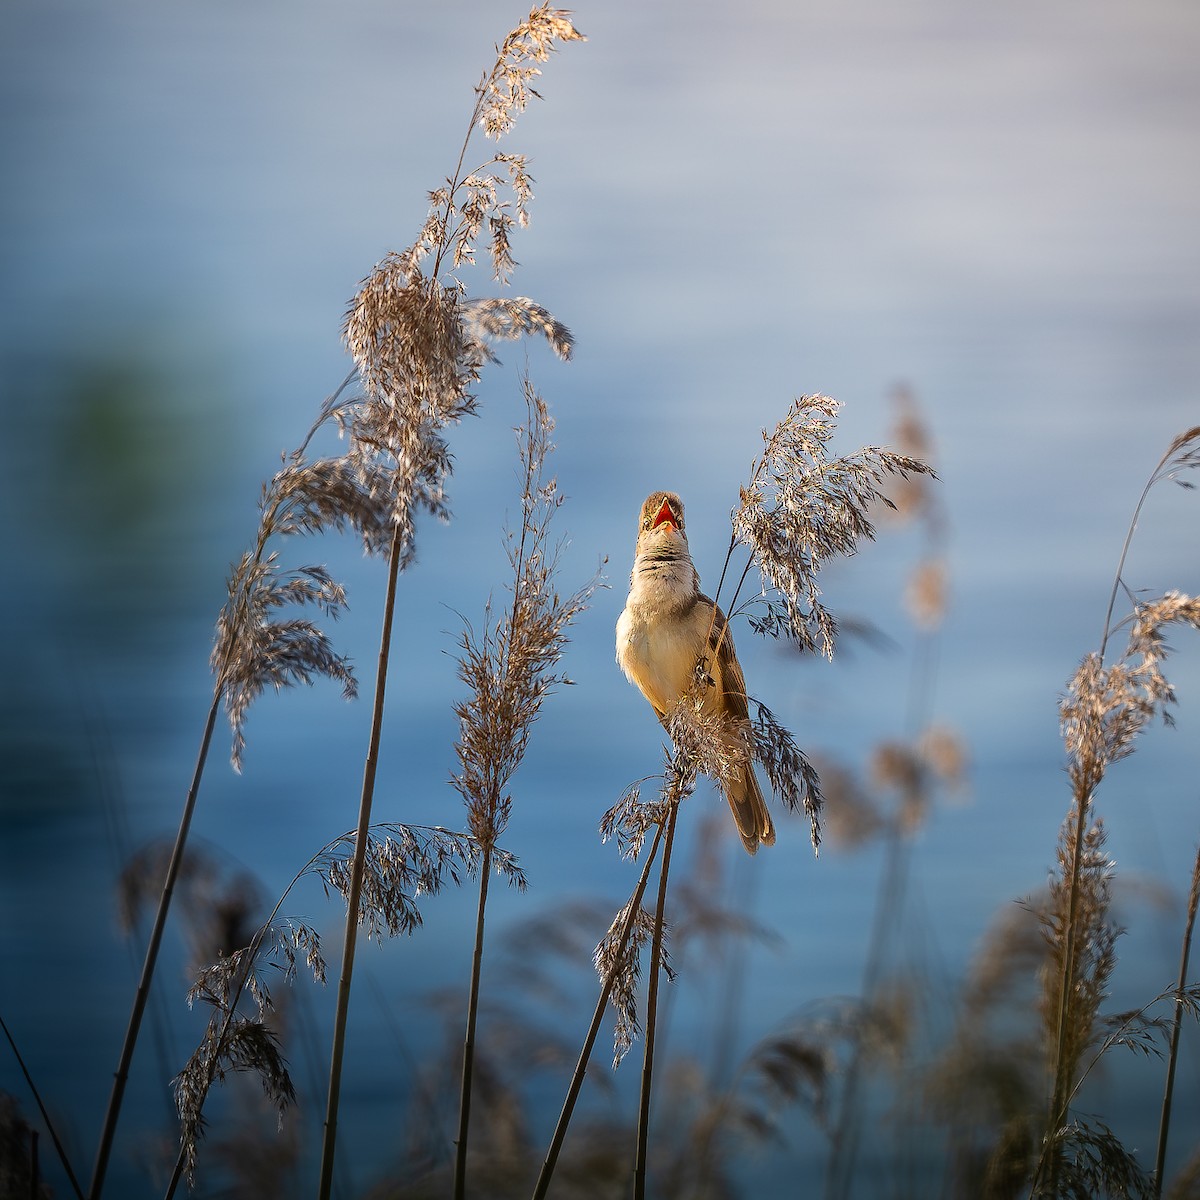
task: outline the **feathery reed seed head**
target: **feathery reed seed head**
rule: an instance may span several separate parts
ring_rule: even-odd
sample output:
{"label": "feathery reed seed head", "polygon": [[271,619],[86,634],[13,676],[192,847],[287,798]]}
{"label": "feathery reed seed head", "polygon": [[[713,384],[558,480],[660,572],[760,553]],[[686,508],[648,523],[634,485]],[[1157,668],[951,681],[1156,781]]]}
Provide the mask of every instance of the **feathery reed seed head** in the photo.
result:
{"label": "feathery reed seed head", "polygon": [[874,446],[840,458],[830,458],[828,449],[840,404],[825,395],[801,396],[771,434],[764,433],[764,453],[753,465],[750,480],[732,517],[736,538],[750,549],[765,585],[782,597],[782,609],[770,604],[766,616],[749,618],[757,633],[793,638],[803,650],[818,650],[831,658],[838,627],[832,614],[822,603],[817,578],[821,566],[833,557],[854,555],[860,540],[874,538],[875,529],[869,514],[875,504],[893,505],[881,489],[890,475],[903,479],[910,474],[933,474],[928,466],[916,459]]}
{"label": "feathery reed seed head", "polygon": [[560,503],[556,480],[545,476],[554,424],[542,397],[526,378],[527,422],[517,433],[523,478],[520,529],[508,533],[507,551],[512,574],[512,603],[505,617],[493,626],[489,607],[481,633],[467,626],[460,638],[459,678],[470,687],[470,696],[454,706],[460,729],[455,747],[460,766],[451,779],[467,805],[471,830],[482,846],[491,847],[504,830],[511,810],[511,799],[504,791],[523,759],[531,732],[546,697],[567,678],[558,668],[571,622],[584,610],[599,579],[594,579],[566,598],[556,591],[557,548],[550,544],[550,522]]}

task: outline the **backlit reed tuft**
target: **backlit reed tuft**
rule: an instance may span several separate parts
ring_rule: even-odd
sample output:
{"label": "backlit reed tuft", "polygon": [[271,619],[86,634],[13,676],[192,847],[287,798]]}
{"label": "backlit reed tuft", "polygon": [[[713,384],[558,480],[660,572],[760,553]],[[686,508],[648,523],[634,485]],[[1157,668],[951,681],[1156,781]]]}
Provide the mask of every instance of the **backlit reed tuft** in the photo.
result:
{"label": "backlit reed tuft", "polygon": [[370,550],[391,542],[384,484],[373,464],[363,468],[340,459],[306,460],[305,451],[317,427],[336,409],[340,388],[325,402],[319,423],[263,489],[255,541],[229,572],[226,601],[218,616],[210,663],[214,674],[213,696],[172,851],[159,881],[159,900],[98,1146],[90,1191],[95,1200],[102,1192],[129,1073],[176,883],[184,864],[189,832],[219,710],[224,706],[232,728],[232,764],[240,771],[245,751],[245,722],[251,704],[268,686],[277,690],[325,677],[340,683],[347,700],[356,694],[356,682],[349,659],[335,652],[326,632],[313,619],[293,613],[312,608],[335,620],[346,605],[345,591],[320,564],[286,568],[279,558],[278,542],[291,536],[354,527]]}
{"label": "backlit reed tuft", "polygon": [[[1109,918],[1115,864],[1105,850],[1106,835],[1101,821],[1096,821],[1086,832],[1081,846],[1077,848],[1073,837],[1078,815],[1073,808],[1062,824],[1058,843],[1057,870],[1050,880],[1047,907],[1039,914],[1049,953],[1040,1008],[1049,1047],[1054,1047],[1057,1039],[1062,1060],[1059,1068],[1075,1079],[1084,1052],[1091,1044],[1116,960],[1115,947],[1120,931]],[[1072,981],[1071,1001],[1066,1007],[1067,1024],[1060,1034],[1058,1023],[1062,1007],[1061,984],[1064,977]],[[1074,938],[1065,937],[1071,881],[1075,880]],[[1069,944],[1072,960],[1068,965],[1062,960]]]}
{"label": "backlit reed tuft", "polygon": [[[375,825],[368,840],[358,922],[370,938],[413,934],[423,923],[417,900],[438,894],[445,884],[461,885],[464,871],[471,876],[479,871],[482,860],[481,844],[473,837],[441,829],[428,829],[397,824]],[[354,837],[348,834],[328,846],[314,862],[313,868],[327,886],[348,899],[350,866],[354,848]],[[517,888],[524,889],[527,880],[517,858],[500,847],[491,846],[491,869]]]}
{"label": "backlit reed tuft", "polygon": [[[464,167],[477,127],[489,138],[507,133],[533,94],[532,81],[558,42],[580,39],[566,12],[541,4],[497,48],[496,61],[475,89],[475,101],[458,159],[444,185],[429,193],[430,212],[409,248],[386,255],[363,282],[349,306],[342,331],[364,393],[358,399],[328,409],[348,441],[347,458],[360,472],[383,471],[392,532],[376,682],[353,859],[348,880],[348,913],[335,1013],[318,1195],[323,1200],[331,1196],[345,1037],[366,853],[366,836],[373,802],[394,621],[397,575],[414,559],[416,514],[423,509],[443,518],[448,515],[445,491],[452,461],[445,434],[449,426],[477,410],[473,388],[492,355],[486,341],[542,332],[561,358],[570,356],[571,333],[541,306],[526,298],[472,303],[457,272],[474,264],[477,249],[488,246],[493,280],[506,285],[515,267],[510,236],[514,226],[526,225],[533,186],[522,155],[493,153],[483,165],[471,171]],[[459,1140],[460,1165],[466,1152],[465,1138]],[[460,1168],[455,1194],[462,1193]]]}
{"label": "backlit reed tuft", "polygon": [[467,625],[460,639],[459,677],[469,688],[469,696],[454,706],[460,729],[455,746],[459,766],[452,779],[467,808],[469,827],[480,849],[479,894],[463,1056],[454,1196],[464,1197],[486,911],[493,850],[508,824],[513,801],[507,787],[525,756],[531,732],[546,698],[557,686],[570,682],[559,668],[569,625],[586,607],[597,580],[564,598],[557,591],[558,549],[550,540],[550,523],[561,502],[555,479],[546,475],[554,424],[544,401],[526,377],[524,389],[527,417],[517,434],[522,483],[520,528],[507,530],[506,549],[511,573],[511,602],[504,617],[493,624],[490,602],[480,632]]}
{"label": "backlit reed tuft", "polygon": [[359,534],[368,553],[385,553],[392,540],[392,520],[386,498],[390,479],[377,462],[354,463],[346,458],[305,459],[303,448],[292,453],[268,484],[264,485],[256,541],[230,572],[227,600],[218,617],[211,663],[233,732],[232,764],[240,771],[245,748],[244,725],[250,705],[268,687],[277,690],[324,676],[342,684],[344,698],[354,699],[358,688],[349,660],[333,651],[328,635],[311,619],[281,616],[281,610],[310,607],[335,620],[347,604],[344,590],[320,564],[285,569],[274,546],[277,539],[351,529]]}
{"label": "backlit reed tuft", "polygon": [[818,773],[806,754],[800,749],[791,733],[762,702],[755,700],[750,729],[755,756],[765,771],[773,791],[790,813],[803,815],[809,820],[810,838],[814,851],[820,847],[823,798]]}
{"label": "backlit reed tuft", "polygon": [[[641,958],[654,933],[655,914],[639,904],[635,909],[628,904],[619,911],[594,952],[593,963],[601,981],[612,980],[610,1002],[615,1012],[613,1069],[618,1067],[633,1045],[641,1030],[638,1014],[637,988],[641,973]],[[670,966],[669,954],[663,950],[663,967],[672,978],[674,974]]]}
{"label": "backlit reed tuft", "polygon": [[818,573],[831,558],[854,555],[860,542],[876,535],[870,511],[876,506],[894,507],[882,488],[891,476],[899,483],[910,475],[931,474],[930,467],[916,458],[872,446],[843,457],[830,458],[829,443],[835,430],[840,403],[823,395],[801,396],[770,435],[764,433],[764,452],[752,465],[750,482],[741,489],[741,500],[733,515],[734,538],[748,549],[768,591],[766,613],[749,617],[752,626],[758,633],[793,638],[804,651],[817,651],[832,658],[838,622],[821,601]]}
{"label": "backlit reed tuft", "polygon": [[405,250],[387,254],[364,280],[345,314],[344,336],[364,392],[362,399],[339,410],[338,418],[349,438],[348,457],[364,470],[381,461],[394,473],[392,521],[407,558],[411,556],[414,514],[420,507],[445,517],[445,481],[452,464],[442,430],[477,410],[472,389],[492,355],[487,343],[539,332],[562,359],[571,357],[571,332],[541,305],[525,297],[468,299],[462,280],[442,273],[473,265],[478,247],[487,245],[493,280],[506,285],[515,267],[510,239],[513,226],[525,227],[533,189],[524,155],[497,152],[472,172],[463,170],[475,127],[494,139],[508,132],[535,92],[530,84],[558,42],[581,40],[566,11],[537,6],[498,48],[497,61],[478,86],[471,120],[454,173],[429,195],[430,211],[415,241]]}
{"label": "backlit reed tuft", "polygon": [[299,617],[277,618],[278,611],[290,606],[315,606],[334,619],[346,603],[345,591],[318,565],[284,570],[273,552],[258,560],[248,553],[230,575],[230,599],[219,618],[212,665],[219,674],[226,710],[233,732],[232,763],[240,771],[245,749],[244,725],[250,705],[268,686],[278,690],[299,683],[311,684],[317,675],[324,675],[342,684],[344,698],[352,699],[358,692],[350,662],[333,651],[327,635],[314,621]]}
{"label": "backlit reed tuft", "polygon": [[[761,582],[760,594],[743,603],[751,629],[760,634],[794,641],[800,650],[832,657],[838,630],[837,620],[821,599],[819,571],[831,559],[855,554],[861,541],[875,538],[874,511],[896,507],[883,488],[906,485],[910,504],[930,505],[926,492],[913,482],[923,477],[936,478],[927,463],[912,455],[870,446],[849,455],[834,458],[830,448],[840,404],[827,396],[813,395],[798,397],[772,432],[763,432],[764,453],[752,463],[749,482],[741,488],[739,505],[732,513],[733,532],[725,570],[739,544],[750,553],[728,606],[735,611],[744,580],[756,568]],[[820,847],[822,798],[817,772],[787,730],[761,701],[755,701],[756,713],[750,731],[757,758],[768,775],[772,789],[789,810],[807,815],[814,850]],[[915,447],[926,444],[921,439],[912,438]]]}
{"label": "backlit reed tuft", "polygon": [[1069,685],[1068,693],[1061,707],[1063,736],[1068,756],[1068,771],[1076,794],[1091,794],[1099,784],[1109,766],[1133,753],[1137,736],[1157,714],[1168,724],[1174,723],[1170,708],[1176,696],[1162,669],[1169,650],[1163,630],[1173,623],[1200,629],[1200,599],[1170,591],[1160,599],[1139,605],[1130,619],[1131,629],[1127,648],[1118,661],[1107,668],[1098,653],[1087,654]]}
{"label": "backlit reed tuft", "polygon": [[[1140,1170],[1105,1129],[1096,1129],[1071,1114],[1071,1102],[1079,1086],[1083,1052],[1096,1040],[1099,1010],[1115,957],[1116,931],[1108,920],[1109,881],[1114,867],[1103,854],[1103,823],[1093,817],[1094,797],[1110,766],[1133,754],[1136,739],[1156,715],[1170,725],[1175,693],[1162,668],[1168,654],[1165,630],[1174,624],[1200,629],[1200,600],[1172,590],[1154,601],[1140,602],[1123,579],[1125,562],[1142,507],[1151,488],[1168,479],[1190,489],[1193,485],[1182,475],[1200,465],[1200,426],[1176,436],[1151,474],[1134,509],[1114,578],[1100,649],[1084,657],[1060,705],[1061,725],[1073,801],[1059,841],[1058,864],[1042,919],[1053,957],[1042,1000],[1048,1035],[1051,1097],[1032,1185],[1035,1194],[1057,1194],[1060,1188],[1092,1183],[1097,1161],[1112,1174],[1112,1187],[1130,1187],[1130,1172]],[[1134,599],[1133,613],[1117,627],[1112,624],[1115,602],[1122,590]],[[1112,634],[1128,623],[1127,648],[1109,664],[1107,650]]]}
{"label": "backlit reed tuft", "polygon": [[570,21],[571,13],[567,10],[553,9],[545,4],[532,9],[527,19],[508,34],[499,49],[495,66],[477,88],[477,118],[489,136],[499,137],[510,130],[517,115],[524,111],[531,96],[538,97],[532,82],[541,74],[537,64],[546,62],[558,43],[584,39]]}
{"label": "backlit reed tuft", "polygon": [[[1164,628],[1179,623],[1200,630],[1200,599],[1170,592],[1156,600],[1140,604],[1131,616],[1128,646],[1116,661],[1107,667],[1098,651],[1085,656],[1061,704],[1062,730],[1074,802],[1060,833],[1056,871],[1051,880],[1049,898],[1041,917],[1050,953],[1042,1001],[1053,1089],[1048,1121],[1034,1178],[1035,1193],[1055,1194],[1064,1186],[1091,1186],[1097,1161],[1111,1174],[1110,1187],[1126,1186],[1140,1168],[1107,1131],[1095,1128],[1079,1117],[1069,1118],[1070,1105],[1081,1081],[1081,1065],[1086,1051],[1097,1041],[1101,1007],[1116,959],[1115,946],[1120,932],[1108,918],[1114,864],[1105,855],[1103,822],[1092,817],[1095,793],[1110,767],[1133,753],[1137,737],[1157,714],[1170,725],[1175,693],[1162,668],[1168,652]],[[1143,1180],[1134,1194],[1151,1194]]]}
{"label": "backlit reed tuft", "polygon": [[[294,1098],[290,1075],[270,1019],[276,1008],[267,979],[292,984],[302,961],[317,983],[325,984],[326,965],[318,932],[308,924],[280,917],[283,905],[300,880],[316,875],[325,889],[347,897],[355,837],[347,833],[324,846],[294,877],[265,923],[258,928],[249,942],[200,970],[188,995],[189,1006],[199,1000],[212,1009],[205,1033],[174,1085],[181,1126],[180,1152],[172,1192],[182,1174],[193,1176],[198,1145],[204,1131],[203,1109],[212,1086],[231,1072],[253,1072],[260,1078],[264,1091],[282,1114]],[[467,834],[400,824],[373,826],[367,844],[358,921],[371,938],[412,934],[422,923],[419,900],[437,895],[445,885],[459,885],[465,873],[477,872],[481,857],[478,843]],[[500,847],[492,848],[493,869],[520,887],[525,878],[516,859]],[[248,1015],[241,1002],[247,995],[253,1005]]]}
{"label": "backlit reed tuft", "polygon": [[511,603],[503,618],[494,624],[490,604],[480,631],[467,624],[459,640],[459,677],[469,690],[468,697],[454,705],[460,732],[455,748],[459,764],[452,781],[466,804],[470,830],[485,850],[493,846],[505,828],[512,806],[506,788],[525,755],[532,728],[547,697],[555,688],[570,681],[559,668],[569,626],[585,608],[596,584],[594,580],[570,596],[560,596],[556,584],[558,550],[550,541],[550,522],[560,503],[556,479],[545,477],[554,425],[543,399],[526,379],[527,423],[517,432],[522,473],[521,526],[507,532],[506,549],[511,573]]}
{"label": "backlit reed tuft", "polygon": [[[194,1178],[198,1147],[206,1128],[202,1112],[211,1086],[233,1071],[256,1074],[269,1101],[277,1108],[281,1126],[286,1109],[296,1100],[294,1087],[272,1019],[276,1007],[260,964],[267,962],[282,968],[282,978],[290,983],[295,974],[297,955],[301,955],[320,983],[325,979],[318,935],[307,926],[288,924],[261,928],[249,946],[235,951],[202,970],[187,995],[189,1007],[199,1001],[211,1007],[212,1012],[203,1038],[173,1083],[180,1124],[180,1154],[176,1178],[181,1170],[190,1183]],[[254,1009],[249,1015],[237,1008],[242,993],[249,993]]]}

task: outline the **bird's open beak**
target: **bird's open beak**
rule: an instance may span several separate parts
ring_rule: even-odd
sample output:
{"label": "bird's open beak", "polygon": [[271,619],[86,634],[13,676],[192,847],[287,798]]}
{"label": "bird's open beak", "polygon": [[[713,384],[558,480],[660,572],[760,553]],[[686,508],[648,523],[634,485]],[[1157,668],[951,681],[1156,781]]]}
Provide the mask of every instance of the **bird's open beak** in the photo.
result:
{"label": "bird's open beak", "polygon": [[651,528],[655,529],[664,524],[668,524],[677,529],[676,519],[667,501],[665,499],[655,517]]}

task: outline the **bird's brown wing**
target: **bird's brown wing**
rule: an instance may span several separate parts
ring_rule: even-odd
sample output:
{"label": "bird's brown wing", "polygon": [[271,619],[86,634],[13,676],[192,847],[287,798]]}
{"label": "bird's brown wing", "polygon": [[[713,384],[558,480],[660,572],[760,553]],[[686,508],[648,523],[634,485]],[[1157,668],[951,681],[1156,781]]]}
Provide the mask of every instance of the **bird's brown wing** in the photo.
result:
{"label": "bird's brown wing", "polygon": [[708,637],[708,643],[711,659],[715,666],[714,678],[724,710],[738,720],[747,720],[749,716],[746,688],[743,672],[737,659],[727,620],[721,609],[706,598],[701,596],[701,602],[712,606],[713,618]]}
{"label": "bird's brown wing", "polygon": [[[737,659],[727,621],[720,608],[712,604],[713,617],[708,639],[711,668],[722,709],[741,730],[749,720],[748,700],[743,672]],[[774,845],[775,829],[755,775],[752,759],[747,756],[740,780],[726,784],[724,791],[746,850],[753,855],[759,844]]]}

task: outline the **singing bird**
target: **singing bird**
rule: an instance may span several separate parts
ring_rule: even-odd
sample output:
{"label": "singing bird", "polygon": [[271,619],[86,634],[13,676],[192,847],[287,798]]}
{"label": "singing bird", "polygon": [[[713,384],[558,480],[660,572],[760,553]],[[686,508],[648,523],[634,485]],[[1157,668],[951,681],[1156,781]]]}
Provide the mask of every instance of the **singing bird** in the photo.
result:
{"label": "singing bird", "polygon": [[629,680],[637,685],[665,726],[672,709],[698,676],[697,665],[704,658],[701,688],[703,711],[719,718],[726,733],[725,752],[740,769],[721,784],[746,850],[753,855],[760,844],[774,845],[775,830],[756,778],[746,740],[748,705],[743,673],[736,656],[727,620],[715,602],[702,594],[685,533],[683,503],[676,493],[656,490],[643,504],[628,598],[616,628],[616,660]]}

